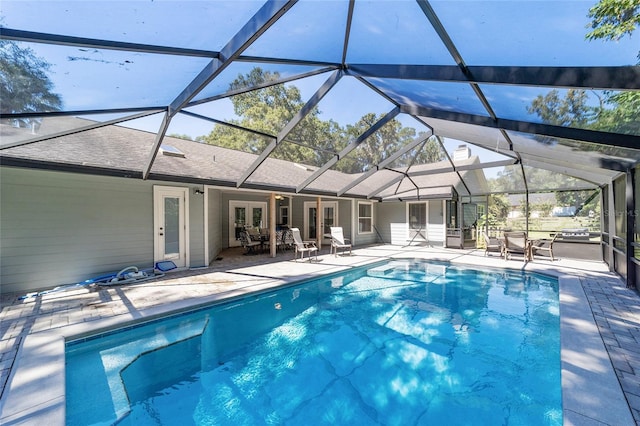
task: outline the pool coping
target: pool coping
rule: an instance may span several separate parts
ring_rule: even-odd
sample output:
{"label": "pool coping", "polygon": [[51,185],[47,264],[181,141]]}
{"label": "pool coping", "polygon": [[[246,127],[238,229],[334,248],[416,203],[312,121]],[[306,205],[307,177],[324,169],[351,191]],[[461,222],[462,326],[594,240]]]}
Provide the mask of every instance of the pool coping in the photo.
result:
{"label": "pool coping", "polygon": [[[65,342],[102,331],[125,326],[131,323],[153,319],[166,314],[195,309],[202,306],[243,297],[300,281],[275,278],[264,283],[203,297],[197,300],[187,299],[164,305],[150,307],[139,311],[102,319],[29,334],[21,345],[7,385],[6,395],[0,406],[0,422],[7,425],[34,424],[65,425]],[[563,410],[563,421],[565,425],[608,425],[635,424],[632,415],[597,326],[579,277],[556,270],[538,270],[534,268],[525,271],[558,277],[560,298],[561,370]],[[449,259],[448,263],[458,265],[488,267],[474,262],[464,262]]]}

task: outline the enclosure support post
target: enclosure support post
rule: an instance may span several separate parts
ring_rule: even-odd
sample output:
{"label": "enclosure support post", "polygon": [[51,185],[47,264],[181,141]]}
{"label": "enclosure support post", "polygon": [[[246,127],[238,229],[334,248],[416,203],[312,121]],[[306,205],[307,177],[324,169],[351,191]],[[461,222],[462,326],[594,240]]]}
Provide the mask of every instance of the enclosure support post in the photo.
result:
{"label": "enclosure support post", "polygon": [[636,275],[635,250],[634,241],[635,243],[635,223],[636,219],[634,197],[635,169],[629,169],[626,173],[625,198],[626,200],[626,249],[627,287],[636,288]]}
{"label": "enclosure support post", "polygon": [[615,204],[614,189],[614,182],[612,179],[609,181],[607,195],[608,201],[607,205],[608,205],[607,211],[604,213],[608,215],[608,224],[609,242],[608,247],[609,253],[609,268],[611,272],[616,272],[615,263],[615,250],[614,250],[616,230],[615,222],[616,216]]}

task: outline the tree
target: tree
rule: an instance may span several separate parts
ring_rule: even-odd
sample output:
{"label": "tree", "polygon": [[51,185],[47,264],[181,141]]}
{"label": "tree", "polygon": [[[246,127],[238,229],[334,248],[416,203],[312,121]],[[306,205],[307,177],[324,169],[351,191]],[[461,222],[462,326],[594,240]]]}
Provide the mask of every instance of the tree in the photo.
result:
{"label": "tree", "polygon": [[[37,57],[31,48],[22,48],[14,41],[0,40],[0,100],[0,112],[4,114],[59,111],[63,105],[60,95],[53,93],[53,84],[47,76],[50,66],[47,62]],[[34,122],[39,124],[40,120],[26,118],[14,121],[10,124],[22,127],[30,127]]]}
{"label": "tree", "polygon": [[605,92],[606,98],[605,103],[612,106],[610,109],[603,109],[600,113],[598,119],[593,126],[594,130],[602,130],[625,134],[640,134],[640,120],[637,118],[640,117],[640,92],[610,92]]}
{"label": "tree", "polygon": [[527,109],[528,112],[537,114],[545,123],[561,126],[584,127],[588,125],[596,114],[596,109],[586,106],[587,94],[584,90],[569,89],[564,98],[561,98],[558,91],[554,89],[544,96],[539,95]]}
{"label": "tree", "polygon": [[[230,90],[249,89],[253,87],[262,87],[234,96],[232,100],[235,114],[241,119],[230,120],[230,124],[238,126],[216,125],[210,134],[196,139],[200,141],[237,150],[259,154],[272,142],[274,137],[290,122],[304,105],[300,92],[295,86],[276,83],[281,78],[278,74],[265,71],[258,67],[244,75],[240,75],[230,84]],[[311,110],[273,151],[271,157],[303,164],[322,166],[383,117],[372,113],[366,114],[353,125],[347,125],[345,129],[333,120],[320,120],[318,107]],[[405,127],[397,120],[392,120],[370,136],[348,155],[338,161],[333,168],[346,173],[360,173],[367,170],[370,166],[380,163],[386,156],[402,147],[415,138],[416,129]],[[436,142],[430,141],[420,150],[413,150],[398,160],[396,164],[407,165],[411,160],[424,161],[444,158]],[[250,129],[255,132],[248,131],[240,128]]]}
{"label": "tree", "polygon": [[[626,92],[605,91],[599,98],[599,107],[587,107],[587,92],[583,90],[569,90],[563,99],[555,89],[544,96],[538,96],[527,109],[529,113],[536,114],[546,123],[563,126],[567,126],[626,134],[640,134],[640,93],[632,91]],[[588,16],[592,19],[588,27],[593,29],[584,36],[588,40],[602,40],[616,41],[625,36],[630,36],[640,25],[640,0],[601,0],[590,9]],[[607,151],[607,148],[593,146],[592,149]],[[637,59],[640,64],[640,52]],[[543,138],[541,142],[549,142]]]}
{"label": "tree", "polygon": [[193,140],[191,136],[187,134],[182,134],[173,133],[166,135],[169,137],[180,139],[189,140]]}
{"label": "tree", "polygon": [[479,223],[480,226],[487,226],[490,228],[505,226],[507,218],[510,211],[510,207],[508,199],[505,194],[490,194],[487,209],[487,214],[480,218]]}
{"label": "tree", "polygon": [[[412,141],[416,136],[415,129],[403,126],[398,120],[393,119],[386,124],[360,144],[352,153],[345,158],[340,160],[336,166],[337,169],[346,173],[358,173],[366,171],[373,165],[377,164]],[[444,155],[436,138],[430,138],[425,143],[406,153],[396,160],[390,167],[404,167],[415,164],[429,163],[444,160]],[[373,113],[367,113],[354,125],[347,125],[346,131],[347,143],[356,139],[384,116],[377,116]]]}
{"label": "tree", "polygon": [[634,31],[640,26],[640,0],[600,0],[600,2],[591,8],[588,15],[592,20],[589,26],[592,30],[585,36],[589,40],[602,39],[616,41],[627,35],[631,36]]}

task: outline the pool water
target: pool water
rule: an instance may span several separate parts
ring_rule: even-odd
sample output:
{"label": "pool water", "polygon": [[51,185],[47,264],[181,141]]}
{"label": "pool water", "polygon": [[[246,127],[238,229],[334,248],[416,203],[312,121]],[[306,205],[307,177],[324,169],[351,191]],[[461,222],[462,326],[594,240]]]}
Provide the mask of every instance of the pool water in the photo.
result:
{"label": "pool water", "polygon": [[489,270],[476,270],[419,261],[395,261],[328,277],[134,327],[67,343],[67,424],[179,425],[347,425],[562,425],[558,280],[541,275]]}

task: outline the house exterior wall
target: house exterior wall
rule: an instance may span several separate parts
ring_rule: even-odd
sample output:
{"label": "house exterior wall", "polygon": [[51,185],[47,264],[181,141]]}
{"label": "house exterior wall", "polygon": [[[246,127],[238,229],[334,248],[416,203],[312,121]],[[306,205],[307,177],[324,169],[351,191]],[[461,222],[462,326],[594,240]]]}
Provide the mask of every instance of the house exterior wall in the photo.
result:
{"label": "house exterior wall", "polygon": [[[6,167],[0,167],[0,216],[2,220],[0,232],[0,289],[2,293],[32,291],[81,282],[87,279],[134,265],[140,268],[153,267],[154,243],[153,214],[153,185],[168,183],[121,178]],[[189,200],[196,205],[190,205],[190,265],[199,265],[204,262],[203,211],[203,197],[190,195]]]}
{"label": "house exterior wall", "polygon": [[219,189],[207,189],[207,216],[208,224],[207,228],[208,236],[208,263],[215,259],[223,248],[223,220],[222,222],[223,212],[222,193]]}
{"label": "house exterior wall", "polygon": [[302,231],[304,228],[304,202],[313,200],[311,198],[303,197],[292,197],[292,206],[290,214],[290,227],[294,228],[298,228]]}
{"label": "house exterior wall", "polygon": [[444,217],[444,204],[442,200],[430,200],[428,203],[428,233],[427,235],[429,243],[434,246],[445,246],[446,233]]}
{"label": "house exterior wall", "polygon": [[362,243],[358,235],[354,230],[358,229],[354,227],[354,221],[357,221],[357,212],[354,213],[352,199],[342,199],[338,201],[338,221],[337,226],[343,227],[343,234],[345,238],[349,238],[353,247]]}
{"label": "house exterior wall", "polygon": [[204,252],[205,244],[205,228],[204,224],[205,216],[204,204],[205,198],[203,194],[195,194],[193,190],[189,193],[189,262],[188,266],[193,267],[200,267],[208,265]]}
{"label": "house exterior wall", "polygon": [[[404,202],[386,202],[374,204],[374,222],[385,243],[390,243],[396,245],[405,245],[409,243],[408,236],[408,226],[406,217],[407,213],[407,204]],[[429,244],[436,246],[444,246],[445,236],[446,235],[444,215],[444,206],[442,200],[430,200],[427,204],[428,219],[427,230],[427,236]]]}
{"label": "house exterior wall", "polygon": [[403,202],[389,202],[387,203],[379,203],[377,210],[377,215],[375,222],[384,242],[396,245],[405,245],[407,241],[406,204]]}

